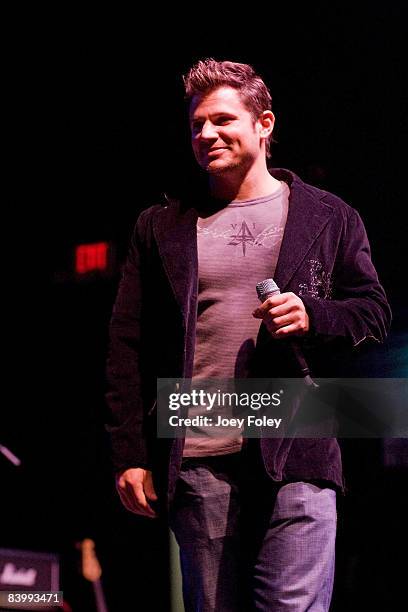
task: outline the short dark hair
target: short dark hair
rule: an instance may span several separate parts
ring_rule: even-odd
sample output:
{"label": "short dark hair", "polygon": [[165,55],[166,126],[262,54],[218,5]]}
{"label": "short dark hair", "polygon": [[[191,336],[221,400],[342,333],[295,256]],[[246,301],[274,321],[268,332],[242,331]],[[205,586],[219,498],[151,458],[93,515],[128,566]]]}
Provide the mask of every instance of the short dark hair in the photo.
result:
{"label": "short dark hair", "polygon": [[[186,99],[190,102],[195,95],[204,95],[217,88],[224,86],[232,87],[238,91],[245,105],[252,116],[255,122],[264,111],[272,109],[272,98],[269,90],[262,79],[249,64],[226,61],[218,61],[212,58],[206,58],[194,64],[183,78],[185,89]],[[270,147],[272,140],[272,133],[266,140],[266,156],[270,158]]]}

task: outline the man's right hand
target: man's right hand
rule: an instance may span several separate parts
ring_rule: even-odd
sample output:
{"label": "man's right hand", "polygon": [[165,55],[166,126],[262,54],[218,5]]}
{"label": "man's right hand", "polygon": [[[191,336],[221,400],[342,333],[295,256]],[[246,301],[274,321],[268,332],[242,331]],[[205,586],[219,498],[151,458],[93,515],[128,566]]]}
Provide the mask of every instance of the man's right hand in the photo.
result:
{"label": "man's right hand", "polygon": [[116,487],[123,505],[130,511],[140,515],[146,516],[150,518],[156,518],[157,514],[149,505],[148,501],[157,501],[158,498],[154,489],[152,475],[152,471],[141,468],[129,468],[116,476]]}

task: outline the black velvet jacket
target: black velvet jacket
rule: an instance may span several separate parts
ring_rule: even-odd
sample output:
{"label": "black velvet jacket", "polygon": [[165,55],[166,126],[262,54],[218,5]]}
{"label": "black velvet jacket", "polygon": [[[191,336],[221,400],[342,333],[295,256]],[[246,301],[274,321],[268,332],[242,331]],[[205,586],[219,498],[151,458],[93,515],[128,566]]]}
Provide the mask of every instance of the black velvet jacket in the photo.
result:
{"label": "black velvet jacket", "polygon": [[[197,201],[168,201],[167,206],[155,205],[141,213],[136,224],[113,312],[110,329],[110,346],[107,371],[109,388],[107,399],[110,415],[108,426],[112,443],[114,469],[118,471],[131,467],[150,467],[162,499],[171,500],[181,461],[183,440],[156,439],[154,407],[157,377],[191,378],[194,356],[198,277],[196,225],[197,219]],[[309,185],[288,170],[274,169],[270,173],[290,186],[289,212],[274,279],[282,292],[291,291],[301,296],[310,318],[311,332],[303,341],[303,349],[313,374],[318,377],[338,375],[333,365],[332,356],[355,351],[364,340],[384,341],[391,320],[390,309],[370,257],[370,250],[364,226],[357,212],[334,195]],[[268,472],[274,480],[325,480],[343,489],[340,451],[336,439],[263,439],[261,443],[262,455]],[[259,332],[252,375],[256,377],[296,376],[297,372],[287,353],[284,341],[273,341],[262,323]],[[279,370],[268,371],[268,363],[280,363]]]}

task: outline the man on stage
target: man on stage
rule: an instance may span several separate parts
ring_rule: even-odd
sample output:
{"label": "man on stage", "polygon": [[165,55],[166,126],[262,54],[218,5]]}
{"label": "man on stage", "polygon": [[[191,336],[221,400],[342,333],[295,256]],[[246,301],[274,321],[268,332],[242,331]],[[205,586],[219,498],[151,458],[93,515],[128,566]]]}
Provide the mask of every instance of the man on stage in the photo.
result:
{"label": "man on stage", "polygon": [[[268,169],[267,163],[275,120],[267,87],[250,65],[207,59],[196,63],[184,78],[194,156],[208,178],[208,189],[144,209],[137,221],[113,313],[108,367],[110,420],[109,424],[119,495],[128,510],[149,517],[166,512],[180,547],[185,607],[187,611],[328,611],[333,587],[336,522],[336,492],[344,490],[340,452],[336,439],[245,439],[239,431],[222,438],[186,434],[185,439],[168,440],[155,438],[156,378],[228,379],[243,378],[298,377],[299,368],[290,351],[289,340],[295,338],[315,376],[333,375],[331,356],[354,353],[362,343],[384,341],[390,322],[390,309],[373,265],[366,233],[358,213],[335,195],[309,185],[289,170]],[[255,285],[266,278],[274,278],[281,292],[257,304]]]}

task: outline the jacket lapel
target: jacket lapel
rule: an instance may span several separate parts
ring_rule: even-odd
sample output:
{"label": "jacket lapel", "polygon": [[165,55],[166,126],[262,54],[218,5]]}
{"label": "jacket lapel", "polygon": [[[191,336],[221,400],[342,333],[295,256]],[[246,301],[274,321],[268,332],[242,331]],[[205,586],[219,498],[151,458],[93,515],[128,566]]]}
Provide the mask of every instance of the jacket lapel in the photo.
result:
{"label": "jacket lapel", "polygon": [[196,225],[198,215],[194,207],[183,210],[179,201],[172,201],[169,205],[163,208],[154,220],[153,231],[158,247],[160,256],[175,297],[186,321],[189,314],[197,292],[198,265],[197,248]]}
{"label": "jacket lapel", "polygon": [[[295,175],[286,171],[275,170],[271,172],[276,178],[285,180],[289,183],[290,193],[288,216],[274,278],[281,291],[284,292],[299,267],[302,263],[313,244],[325,227],[333,213],[332,208],[315,196],[310,194],[305,184]],[[287,180],[289,175],[292,180]]]}

